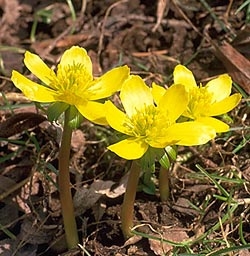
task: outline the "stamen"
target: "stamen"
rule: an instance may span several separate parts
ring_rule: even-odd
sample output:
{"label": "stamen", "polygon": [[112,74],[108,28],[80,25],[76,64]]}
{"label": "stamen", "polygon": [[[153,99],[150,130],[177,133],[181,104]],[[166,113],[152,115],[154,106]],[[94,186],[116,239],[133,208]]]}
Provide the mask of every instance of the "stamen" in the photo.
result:
{"label": "stamen", "polygon": [[56,76],[51,80],[50,87],[54,89],[58,92],[58,101],[63,101],[68,103],[72,103],[72,105],[75,105],[78,101],[89,97],[88,87],[93,78],[92,77],[86,70],[84,66],[80,63],[73,63],[73,65],[63,66],[59,64],[57,69]]}
{"label": "stamen", "polygon": [[132,117],[128,117],[124,125],[128,131],[129,134],[133,134],[135,137],[140,138],[144,138],[146,142],[150,143],[150,141],[154,140],[154,142],[157,138],[164,137],[166,133],[166,128],[170,126],[172,124],[168,121],[167,114],[168,113],[163,113],[158,110],[156,106],[153,105],[149,106],[145,106],[145,108],[138,110],[136,114],[135,113]]}
{"label": "stamen", "polygon": [[196,87],[198,88],[194,88],[191,92],[190,90],[190,100],[188,106],[188,110],[189,114],[195,118],[202,116],[205,113],[208,106],[211,105],[212,101],[212,94],[207,91],[205,87]]}

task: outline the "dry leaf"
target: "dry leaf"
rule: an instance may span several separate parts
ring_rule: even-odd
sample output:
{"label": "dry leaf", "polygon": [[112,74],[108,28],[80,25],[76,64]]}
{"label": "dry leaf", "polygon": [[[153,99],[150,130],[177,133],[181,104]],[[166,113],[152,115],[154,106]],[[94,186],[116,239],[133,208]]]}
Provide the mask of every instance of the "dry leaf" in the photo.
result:
{"label": "dry leaf", "polygon": [[75,210],[75,214],[78,216],[82,214],[88,209],[94,206],[101,197],[110,191],[111,186],[115,183],[113,181],[109,181],[97,180],[93,182],[89,188],[84,187],[77,189],[73,199],[74,203]]}
{"label": "dry leaf", "polygon": [[[6,226],[4,225],[11,227],[15,224],[15,222],[18,218],[18,207],[13,203],[7,203],[9,204],[5,204],[2,208],[1,206],[0,217],[0,222],[2,226]],[[2,234],[2,230],[0,233]]]}
{"label": "dry leaf", "polygon": [[0,255],[3,256],[14,256],[12,255],[19,256],[36,256],[37,254],[37,245],[27,244],[21,248],[17,251],[17,248],[24,242],[17,239],[11,239],[7,238],[7,239],[0,240]]}
{"label": "dry leaf", "polygon": [[4,121],[0,123],[0,137],[7,138],[22,132],[28,129],[33,128],[41,123],[47,119],[43,116],[39,114],[29,112],[25,112],[23,113],[19,113],[15,114]]}
{"label": "dry leaf", "polygon": [[44,222],[43,224],[38,222],[33,216],[29,216],[29,218],[25,218],[22,223],[19,238],[31,244],[37,245],[46,243],[50,242],[52,238],[55,234],[57,227],[56,225],[44,225]]}
{"label": "dry leaf", "polygon": [[163,19],[165,12],[168,12],[169,8],[169,0],[158,0],[157,7],[157,11],[156,16],[157,14],[157,20],[155,25],[152,30],[154,33],[160,25]]}
{"label": "dry leaf", "polygon": [[79,129],[75,130],[72,133],[71,145],[72,149],[76,152],[80,152],[79,151],[83,146],[84,148],[85,142],[85,137],[83,132]]}
{"label": "dry leaf", "polygon": [[244,249],[245,250],[240,250],[238,255],[241,256],[250,256],[250,250]]}
{"label": "dry leaf", "polygon": [[112,190],[108,191],[107,192],[105,195],[110,198],[115,198],[119,196],[120,196],[125,193],[126,188],[128,180],[129,172],[127,172],[120,180],[119,184],[117,185],[119,186],[113,186],[114,188]]}
{"label": "dry leaf", "polygon": [[181,197],[179,198],[178,198],[176,202],[173,206],[173,210],[177,211],[186,215],[194,216],[198,216],[199,214],[199,212],[192,207],[191,206],[190,201],[188,199]]}
{"label": "dry leaf", "polygon": [[[175,242],[182,242],[187,239],[189,238],[186,232],[181,228],[172,227],[168,228],[164,228],[166,229],[159,235],[153,235],[158,237],[161,239],[163,239]],[[153,239],[149,239],[150,248],[154,251],[155,255],[164,255],[170,251],[172,250],[173,246],[169,244],[166,242]]]}
{"label": "dry leaf", "polygon": [[246,26],[245,26],[238,32],[237,33],[236,37],[234,38],[232,42],[232,46],[235,48],[248,59],[250,59],[250,24],[246,24]]}

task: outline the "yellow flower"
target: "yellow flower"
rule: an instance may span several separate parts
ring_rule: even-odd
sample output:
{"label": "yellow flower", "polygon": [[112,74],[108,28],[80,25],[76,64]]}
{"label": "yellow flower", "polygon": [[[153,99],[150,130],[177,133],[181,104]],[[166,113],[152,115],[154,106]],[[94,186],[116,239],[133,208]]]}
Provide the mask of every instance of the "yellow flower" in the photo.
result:
{"label": "yellow flower", "polygon": [[115,68],[98,78],[94,78],[92,74],[92,62],[85,49],[77,46],[74,46],[65,51],[61,58],[56,71],[54,71],[45,64],[40,57],[27,51],[26,50],[24,61],[26,66],[35,76],[41,80],[44,85],[41,85],[30,80],[18,72],[13,70],[11,78],[16,87],[22,91],[26,97],[33,101],[50,103],[55,102],[60,102],[68,104],[70,106],[75,106],[78,111],[86,118],[98,124],[106,124],[106,120],[104,116],[104,111],[103,104],[95,101],[110,96],[115,92],[120,89],[123,82],[129,75],[129,68],[126,66]]}
{"label": "yellow flower", "polygon": [[213,117],[224,114],[232,110],[241,101],[241,96],[238,92],[230,96],[232,87],[232,81],[230,77],[226,74],[221,75],[207,83],[206,86],[197,86],[195,79],[191,71],[185,67],[181,65],[177,65],[174,70],[174,84],[181,84],[185,86],[185,88],[189,95],[189,102],[186,110],[182,115],[189,118],[211,126],[218,132],[225,132],[229,130],[229,126],[225,123]]}
{"label": "yellow flower", "polygon": [[130,76],[123,85],[120,93],[120,97],[125,113],[117,108],[111,101],[106,101],[106,117],[107,121],[112,128],[128,136],[123,140],[108,147],[108,149],[114,152],[121,157],[128,159],[139,159],[146,153],[148,149],[162,149],[169,145],[194,145],[203,144],[215,137],[215,130],[198,122],[191,122],[176,123],[176,121],[187,107],[188,101],[186,92],[183,85],[174,85],[166,91],[160,100],[158,106],[155,105],[153,95],[150,89],[139,76]]}

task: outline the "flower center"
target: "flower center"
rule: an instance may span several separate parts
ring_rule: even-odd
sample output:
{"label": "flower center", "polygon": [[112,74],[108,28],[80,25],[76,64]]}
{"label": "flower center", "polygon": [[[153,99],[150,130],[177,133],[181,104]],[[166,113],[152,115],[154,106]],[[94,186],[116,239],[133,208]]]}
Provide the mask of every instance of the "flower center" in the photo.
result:
{"label": "flower center", "polygon": [[49,86],[54,89],[58,92],[58,101],[62,101],[72,105],[74,105],[78,102],[83,100],[89,98],[89,94],[88,89],[90,83],[93,79],[91,75],[86,70],[84,66],[80,63],[73,63],[73,65],[63,66],[59,64],[56,74],[52,80]]}
{"label": "flower center", "polygon": [[194,88],[194,89],[189,92],[189,96],[190,98],[187,111],[191,117],[192,116],[194,118],[199,118],[197,117],[205,116],[208,109],[212,102],[212,94],[206,90],[206,88],[201,86],[201,87]]}
{"label": "flower center", "polygon": [[128,135],[129,133],[135,137],[142,139],[143,138],[149,145],[152,140],[156,142],[157,138],[163,137],[166,133],[165,132],[166,130],[171,124],[167,117],[167,113],[163,113],[158,110],[154,105],[149,105],[151,106],[146,106],[143,108],[137,111],[137,113],[130,117],[127,117],[126,121],[124,125],[128,131]]}

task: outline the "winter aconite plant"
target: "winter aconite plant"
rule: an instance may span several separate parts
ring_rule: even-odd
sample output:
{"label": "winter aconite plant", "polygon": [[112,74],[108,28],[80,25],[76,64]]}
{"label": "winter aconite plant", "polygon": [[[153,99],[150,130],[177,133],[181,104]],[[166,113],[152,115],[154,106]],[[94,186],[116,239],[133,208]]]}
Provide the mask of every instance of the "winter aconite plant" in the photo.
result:
{"label": "winter aconite plant", "polygon": [[[174,70],[173,76],[174,78],[174,84],[182,84],[185,88],[188,98],[188,102],[187,107],[182,114],[182,119],[198,122],[211,127],[218,133],[229,131],[229,125],[218,119],[217,116],[225,114],[237,106],[241,99],[241,95],[238,93],[231,95],[232,85],[232,81],[229,75],[225,74],[221,75],[216,78],[211,80],[204,86],[201,85],[197,86],[195,79],[191,71],[182,65],[177,65]],[[159,184],[160,192],[169,190],[166,186],[168,171],[162,166],[160,170],[159,179]],[[153,83],[152,90],[157,105],[161,99],[167,90],[164,88]],[[164,192],[160,194],[162,199],[164,200],[169,196]]]}
{"label": "winter aconite plant", "polygon": [[177,121],[187,108],[189,103],[187,93],[183,84],[176,84],[167,89],[156,104],[152,91],[139,76],[130,76],[124,83],[120,93],[121,100],[125,113],[120,110],[109,101],[105,102],[106,108],[106,119],[110,126],[116,130],[126,135],[126,138],[107,148],[124,158],[130,160],[135,160],[132,164],[121,213],[122,229],[125,237],[131,236],[131,229],[133,221],[133,207],[137,185],[141,171],[150,171],[156,160],[160,161],[165,154],[164,149],[170,145],[183,145],[188,146],[204,144],[215,137],[216,133],[214,128],[205,124],[195,121],[190,121],[178,123]]}
{"label": "winter aconite plant", "polygon": [[131,76],[125,81],[120,93],[120,98],[125,112],[118,109],[114,104],[109,101],[105,102],[106,108],[106,117],[107,121],[112,128],[125,135],[124,139],[108,147],[108,149],[114,152],[121,157],[129,160],[133,160],[131,167],[121,213],[122,230],[126,238],[131,236],[131,229],[133,225],[133,208],[138,181],[141,173],[154,170],[155,161],[159,161],[162,166],[160,170],[159,183],[159,187],[162,200],[166,200],[168,196],[168,170],[164,160],[168,151],[169,153],[169,146],[178,145],[189,146],[205,144],[216,136],[216,132],[228,131],[228,125],[210,116],[223,114],[231,110],[239,103],[241,97],[238,93],[230,96],[231,90],[231,78],[227,75],[223,75],[211,81],[204,87],[201,86],[197,87],[191,72],[183,66],[179,65],[175,68],[174,75],[174,83],[170,88],[165,89],[154,84],[151,90],[139,76]]}
{"label": "winter aconite plant", "polygon": [[[40,57],[27,51],[24,60],[26,67],[43,83],[41,84],[32,81],[14,70],[11,78],[16,87],[20,89],[30,100],[48,104],[47,113],[49,120],[54,121],[64,114],[64,125],[59,154],[59,188],[63,219],[67,243],[69,248],[75,247],[79,243],[70,188],[69,169],[70,146],[72,129],[79,126],[83,117],[97,124],[110,126],[121,134],[122,139],[107,148],[124,159],[132,160],[132,164],[122,207],[121,215],[122,229],[125,239],[132,235],[131,230],[133,226],[133,207],[140,174],[150,173],[154,170],[156,160],[161,166],[159,177],[159,189],[162,202],[168,198],[168,154],[175,158],[176,151],[172,148],[176,145],[188,146],[201,145],[215,138],[217,132],[225,132],[229,130],[229,126],[215,117],[226,113],[234,108],[240,102],[241,94],[235,94],[230,96],[232,84],[231,78],[227,75],[222,75],[208,82],[206,86],[197,85],[191,71],[181,65],[177,65],[174,71],[174,84],[167,89],[153,83],[152,88],[148,87],[140,76],[130,75],[128,66],[116,67],[99,78],[92,77],[92,63],[85,49],[73,46],[63,54],[56,70],[52,70],[42,61]],[[120,90],[120,98],[122,105],[120,109],[108,99],[104,104],[97,101],[108,97]]]}
{"label": "winter aconite plant", "polygon": [[74,46],[65,51],[55,71],[50,68],[42,61],[40,57],[27,51],[25,54],[24,62],[26,66],[35,76],[41,80],[42,84],[37,83],[30,80],[18,72],[13,70],[11,78],[16,87],[20,89],[28,99],[38,102],[50,103],[47,113],[50,120],[55,120],[62,114],[64,114],[64,125],[59,154],[59,184],[60,198],[65,231],[68,248],[74,248],[79,242],[76,225],[70,187],[69,170],[69,161],[71,140],[72,128],[77,127],[80,123],[83,117],[96,123],[101,124],[106,124],[104,112],[104,105],[96,100],[108,97],[121,88],[123,83],[129,75],[129,68],[126,66],[115,68],[98,78],[93,77],[92,72],[92,63],[85,49],[77,46]]}

